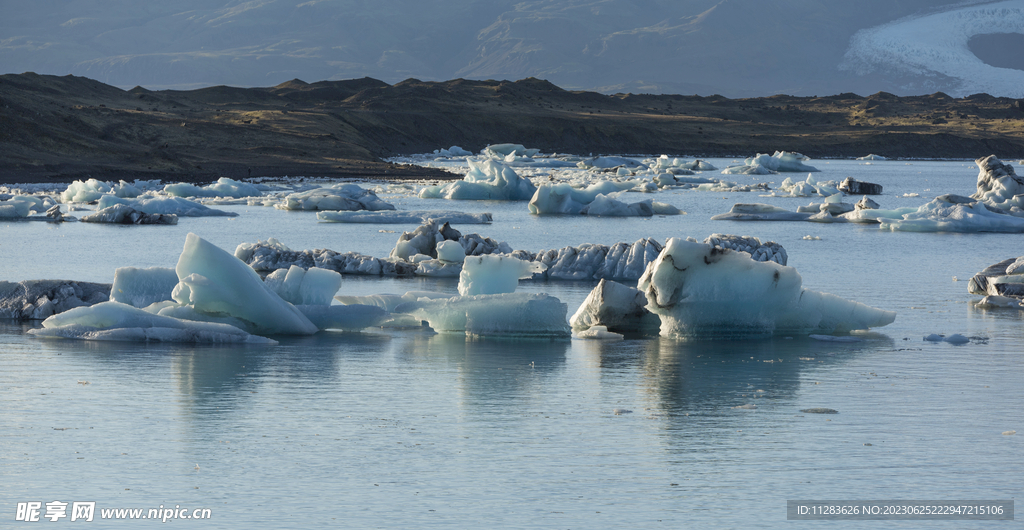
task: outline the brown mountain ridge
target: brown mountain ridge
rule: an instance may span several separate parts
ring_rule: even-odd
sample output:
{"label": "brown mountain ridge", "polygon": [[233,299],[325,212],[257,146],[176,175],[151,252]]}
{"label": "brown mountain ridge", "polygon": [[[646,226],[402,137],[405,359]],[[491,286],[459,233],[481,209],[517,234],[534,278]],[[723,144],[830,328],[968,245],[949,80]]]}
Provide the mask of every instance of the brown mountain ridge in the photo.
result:
{"label": "brown mountain ridge", "polygon": [[211,87],[188,91],[150,91],[140,87],[125,91],[84,77],[25,74],[0,75],[0,182],[61,182],[90,177],[102,179],[161,179],[173,181],[207,182],[222,177],[286,176],[389,178],[453,178],[443,171],[383,163],[384,157],[425,152],[455,145],[474,151],[492,143],[516,142],[548,152],[583,154],[663,154],[698,156],[745,156],[778,150],[798,151],[812,157],[855,157],[872,153],[890,157],[935,158],[973,158],[990,154],[1009,159],[1024,157],[1024,101],[981,94],[955,99],[942,93],[902,98],[884,92],[865,97],[849,93],[825,97],[777,96],[741,99],[707,96],[620,94],[566,91],[544,80],[423,82],[413,78],[393,85],[369,78],[308,83],[296,79],[270,88]]}

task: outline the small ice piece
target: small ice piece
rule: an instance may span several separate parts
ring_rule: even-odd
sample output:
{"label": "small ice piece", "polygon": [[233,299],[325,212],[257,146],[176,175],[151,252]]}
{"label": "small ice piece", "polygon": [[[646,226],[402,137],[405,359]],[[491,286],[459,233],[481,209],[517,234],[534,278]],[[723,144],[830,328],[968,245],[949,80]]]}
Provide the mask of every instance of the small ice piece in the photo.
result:
{"label": "small ice piece", "polygon": [[930,334],[923,337],[924,342],[925,341],[932,342],[942,342],[944,339],[943,335],[935,334]]}
{"label": "small ice piece", "polygon": [[855,204],[855,210],[870,210],[879,209],[879,204],[865,195],[862,199]]}
{"label": "small ice piece", "polygon": [[171,294],[179,280],[175,269],[158,267],[146,268],[122,267],[115,270],[114,278],[110,294],[110,300],[140,308],[144,308],[158,302],[172,300]]}
{"label": "small ice piece", "polygon": [[223,177],[215,183],[202,187],[187,183],[178,183],[166,185],[163,191],[169,195],[181,197],[229,197],[238,198],[262,195],[262,191],[258,186]]}
{"label": "small ice piece", "polygon": [[566,321],[567,306],[556,298],[545,294],[515,293],[488,295],[460,296],[447,299],[421,300],[400,304],[395,309],[395,313],[407,313],[417,319],[426,321],[433,330],[440,333],[462,332],[471,335],[570,337],[570,329]]}
{"label": "small ice piece", "polygon": [[301,312],[315,325],[321,330],[332,329],[353,332],[362,330],[366,328],[379,326],[390,318],[390,314],[382,308],[372,305],[324,305],[296,305],[297,309]]}
{"label": "small ice piece", "polygon": [[493,219],[491,213],[466,213],[462,212],[433,210],[401,211],[370,211],[317,211],[317,219],[326,222],[375,224],[423,224],[431,221],[440,224],[446,223],[463,224],[490,224]]}
{"label": "small ice piece", "polygon": [[600,327],[607,330],[636,332],[646,330],[655,330],[661,325],[658,317],[646,309],[647,299],[644,293],[635,288],[615,282],[602,279],[570,319],[570,325],[577,330],[586,330],[593,327]]}
{"label": "small ice piece", "polygon": [[180,217],[237,216],[237,213],[214,209],[187,199],[176,197],[165,197],[143,196],[133,199],[123,198],[107,194],[99,198],[97,208],[101,210],[116,205],[125,205],[135,210],[149,214],[174,215]]}
{"label": "small ice piece", "polygon": [[715,220],[725,220],[748,221],[752,220],[769,221],[806,221],[811,217],[811,213],[794,212],[778,207],[761,203],[746,204],[738,203],[733,205],[728,213],[715,215],[710,219]]}
{"label": "small ice piece", "polygon": [[464,296],[490,294],[513,293],[516,289],[519,280],[531,278],[533,274],[543,272],[547,267],[541,263],[525,261],[508,256],[494,255],[484,255],[482,256],[469,256],[465,258],[459,282],[458,289],[460,295]]}
{"label": "small ice piece", "polygon": [[960,334],[954,334],[942,339],[946,342],[952,344],[964,344],[970,342],[970,339]]}
{"label": "small ice piece", "polygon": [[624,340],[624,335],[617,333],[609,332],[605,326],[597,325],[591,327],[587,330],[578,332],[577,337],[581,339],[602,340]]}
{"label": "small ice piece", "polygon": [[888,158],[878,155],[870,154],[865,156],[857,158],[857,160],[864,161],[881,161],[888,160]]}
{"label": "small ice piece", "polygon": [[976,304],[978,307],[987,308],[1001,308],[1024,309],[1024,305],[1021,304],[1021,300],[1004,296],[990,295],[991,296],[986,296]]}
{"label": "small ice piece", "polygon": [[715,248],[710,245],[671,238],[657,259],[647,269],[637,285],[648,297],[647,308],[661,317],[661,336],[693,338],[735,337],[791,333],[833,333],[884,326],[895,321],[895,312],[872,308],[863,304],[842,299],[834,295],[803,289],[801,277],[796,270],[770,261],[762,262],[751,260],[748,254]]}
{"label": "small ice piece", "polygon": [[267,276],[264,280],[265,285],[278,294],[283,299],[295,305],[330,305],[333,297],[341,287],[342,277],[338,272],[320,268],[314,268],[306,269],[293,265],[288,269],[279,269]]}
{"label": "small ice piece", "polygon": [[537,190],[529,180],[520,177],[513,169],[502,163],[492,159],[477,162],[467,159],[470,169],[463,180],[424,188],[419,193],[419,198],[441,198],[457,200],[529,200]]}
{"label": "small ice piece", "polygon": [[48,318],[42,323],[43,328],[27,331],[34,336],[44,338],[64,338],[105,341],[154,341],[167,342],[277,344],[272,340],[251,334],[226,324],[185,320],[159,315],[155,315],[129,305],[116,302],[104,302],[88,307],[79,307]]}
{"label": "small ice piece", "polygon": [[340,210],[353,211],[368,210],[372,211],[391,210],[396,209],[393,205],[382,200],[371,190],[367,190],[355,184],[344,183],[324,188],[315,189],[288,195],[274,207],[284,210]]}
{"label": "small ice piece", "polygon": [[254,270],[235,257],[194,234],[189,233],[175,270],[180,281],[171,296],[180,304],[190,305],[200,312],[227,315],[249,322],[254,332],[268,334],[314,334],[319,329],[291,304],[285,301],[265,284]]}
{"label": "small ice piece", "polygon": [[754,404],[743,404],[745,405],[741,405],[732,407],[733,409],[748,410],[754,410],[758,407]]}
{"label": "small ice piece", "polygon": [[872,183],[864,182],[856,180],[851,177],[847,177],[838,187],[839,190],[845,193],[853,195],[881,195],[883,188],[881,185]]}
{"label": "small ice piece", "polygon": [[821,237],[817,236],[806,235],[801,238],[803,240],[821,240]]}

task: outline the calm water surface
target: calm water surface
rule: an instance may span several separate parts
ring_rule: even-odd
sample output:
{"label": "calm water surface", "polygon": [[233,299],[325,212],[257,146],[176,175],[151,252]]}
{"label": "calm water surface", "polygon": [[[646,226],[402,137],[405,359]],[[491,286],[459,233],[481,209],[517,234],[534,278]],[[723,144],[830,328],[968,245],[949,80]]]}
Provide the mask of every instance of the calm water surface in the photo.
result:
{"label": "calm water surface", "polygon": [[[1024,457],[1021,426],[1024,327],[1020,312],[975,309],[964,280],[991,263],[1021,254],[1021,235],[884,233],[865,225],[711,222],[735,202],[765,202],[793,209],[811,199],[760,198],[756,193],[665,192],[653,196],[688,211],[686,216],[645,219],[600,219],[529,216],[523,203],[424,201],[404,196],[389,197],[399,208],[491,211],[495,224],[458,227],[534,251],[570,245],[732,233],[779,241],[809,287],[898,312],[897,321],[852,344],[823,343],[803,337],[687,343],[662,339],[615,342],[475,339],[415,331],[327,332],[304,338],[281,337],[274,348],[43,341],[24,334],[29,325],[0,323],[0,522],[13,526],[18,501],[95,501],[98,508],[211,508],[210,521],[169,521],[173,527],[232,528],[332,527],[345,528],[663,528],[836,527],[834,522],[786,522],[786,499],[1020,499]],[[173,266],[189,231],[226,249],[274,236],[294,249],[323,248],[386,256],[405,227],[317,223],[311,213],[229,205],[239,217],[183,219],[174,227],[119,227],[83,224],[12,223],[1,225],[0,280],[58,278],[110,282],[117,266]],[[885,194],[874,199],[884,208],[920,205],[939,193],[972,193],[977,170],[971,163],[814,161],[820,179],[856,178],[885,185]],[[456,289],[454,280],[346,277],[341,291],[352,294]],[[519,290],[557,295],[574,312],[594,284],[522,282]],[[1014,522],[887,522],[886,528],[987,528],[1020,525]],[[960,333],[976,338],[964,346],[922,342],[928,333]],[[135,527],[159,523],[96,520],[91,527]],[[834,415],[800,413],[811,406],[837,409]],[[843,523],[844,528],[878,528],[880,522]]]}

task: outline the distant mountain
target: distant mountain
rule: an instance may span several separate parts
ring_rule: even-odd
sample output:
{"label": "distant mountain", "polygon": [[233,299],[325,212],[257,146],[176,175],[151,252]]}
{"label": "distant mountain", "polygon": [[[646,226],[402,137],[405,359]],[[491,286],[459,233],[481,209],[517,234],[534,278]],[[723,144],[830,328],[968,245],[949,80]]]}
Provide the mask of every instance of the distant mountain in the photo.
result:
{"label": "distant mountain", "polygon": [[1013,68],[1022,40],[971,37],[993,34],[1024,34],[1024,0],[967,3],[948,0],[427,0],[174,0],[167,2],[131,2],[120,0],[35,0],[31,2],[4,2],[0,8],[0,68],[5,73],[35,72],[87,76],[115,86],[186,89],[212,85],[269,86],[294,78],[312,81],[373,77],[392,83],[411,77],[425,80],[545,78],[563,87],[608,92],[718,94],[737,97],[782,93],[802,95],[887,91],[903,95],[941,90],[956,96],[987,90],[997,96],[1024,96],[1023,70]]}

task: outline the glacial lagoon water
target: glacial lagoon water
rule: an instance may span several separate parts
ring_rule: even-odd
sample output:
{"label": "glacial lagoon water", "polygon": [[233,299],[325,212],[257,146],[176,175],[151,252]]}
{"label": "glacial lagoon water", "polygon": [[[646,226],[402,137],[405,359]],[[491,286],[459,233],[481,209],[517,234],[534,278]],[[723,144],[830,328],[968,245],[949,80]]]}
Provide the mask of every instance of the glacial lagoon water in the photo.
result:
{"label": "glacial lagoon water", "polygon": [[[685,210],[688,215],[642,219],[530,216],[524,203],[424,201],[406,194],[380,195],[401,209],[450,209],[493,212],[494,224],[457,227],[534,251],[572,245],[731,233],[781,242],[808,287],[899,313],[895,322],[851,344],[784,336],[755,340],[683,342],[665,339],[629,339],[618,342],[471,338],[418,331],[323,332],[310,337],[280,337],[274,347],[207,346],[38,340],[24,333],[32,324],[0,323],[0,527],[13,526],[18,502],[97,502],[95,528],[155,525],[99,519],[101,508],[210,508],[209,521],[170,520],[167,525],[184,528],[662,528],[835,527],[835,522],[787,522],[786,500],[1020,499],[1024,484],[1024,392],[1024,313],[976,308],[965,281],[989,264],[1022,254],[1021,235],[881,232],[873,225],[710,221],[738,202],[764,202],[793,210],[809,198],[763,198],[753,193],[662,191],[652,197]],[[182,218],[177,226],[110,226],[81,223],[2,223],[0,280],[55,278],[110,282],[117,266],[173,266],[189,231],[231,251],[240,243],[275,237],[293,249],[326,248],[385,257],[406,225],[318,224],[313,213],[247,206],[219,206],[240,213],[236,218]],[[816,178],[837,181],[849,176],[886,187],[876,200],[884,208],[922,205],[937,194],[973,192],[977,169],[971,162],[815,160]],[[345,277],[341,292],[356,294],[457,289],[455,280]],[[552,293],[574,312],[595,283],[520,282],[520,291]],[[843,528],[1010,528],[1014,522],[842,522]],[[923,335],[960,333],[973,339],[965,345],[924,342]],[[742,183],[782,181],[785,175],[724,177]],[[814,407],[834,408],[839,414],[803,413]]]}

